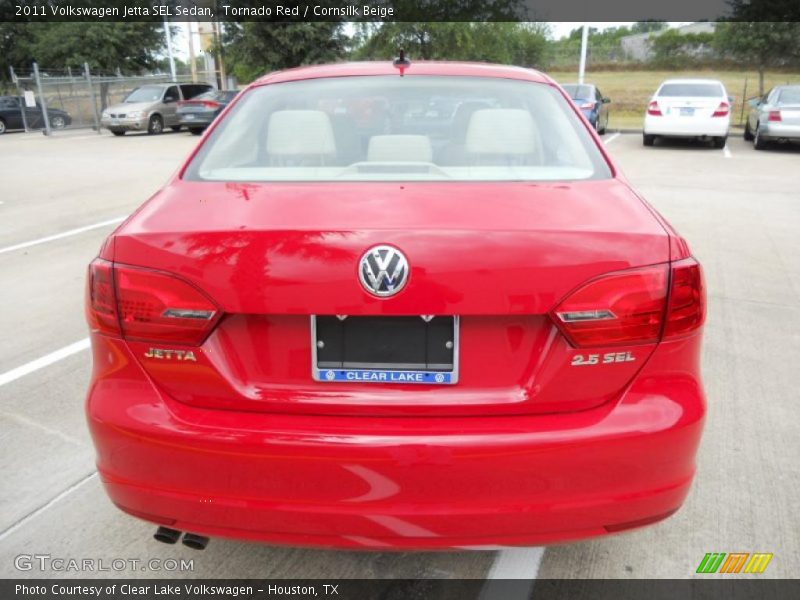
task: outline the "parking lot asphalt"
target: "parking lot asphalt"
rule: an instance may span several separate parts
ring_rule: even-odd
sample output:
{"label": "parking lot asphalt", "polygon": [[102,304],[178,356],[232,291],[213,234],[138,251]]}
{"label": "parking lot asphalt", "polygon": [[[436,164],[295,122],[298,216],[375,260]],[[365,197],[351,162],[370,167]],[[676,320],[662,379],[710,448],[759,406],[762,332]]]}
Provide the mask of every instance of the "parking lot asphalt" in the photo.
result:
{"label": "parking lot asphalt", "polygon": [[[800,372],[794,364],[800,352],[800,256],[799,147],[757,152],[741,140],[731,138],[725,151],[679,141],[643,149],[639,134],[605,135],[609,150],[633,184],[685,236],[706,270],[709,304],[703,363],[709,411],[698,463],[698,475],[687,503],[675,516],[653,527],[597,540],[549,547],[543,551],[509,553],[490,551],[423,553],[336,552],[274,547],[216,539],[202,552],[152,541],[154,527],[120,513],[106,498],[94,470],[93,451],[83,417],[83,399],[91,368],[83,316],[84,270],[117,220],[130,213],[162,184],[198,140],[187,133],[115,137],[85,133],[46,137],[35,134],[13,134],[0,137],[0,158],[4,167],[0,183],[0,385],[0,577],[79,577],[93,574],[15,569],[15,556],[40,553],[63,558],[123,559],[194,558],[193,577],[403,577],[482,578],[492,575],[550,578],[587,577],[692,578],[706,552],[770,552],[775,555],[762,577],[794,577],[800,568],[800,530],[795,513],[800,490],[800,438],[797,434]],[[159,577],[165,573],[126,566],[125,570],[95,573],[99,576]]]}

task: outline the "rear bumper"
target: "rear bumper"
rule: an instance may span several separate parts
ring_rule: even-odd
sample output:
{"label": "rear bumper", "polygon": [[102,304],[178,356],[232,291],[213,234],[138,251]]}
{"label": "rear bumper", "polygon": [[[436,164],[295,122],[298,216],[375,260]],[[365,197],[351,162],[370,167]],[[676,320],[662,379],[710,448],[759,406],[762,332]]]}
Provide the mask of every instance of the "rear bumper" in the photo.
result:
{"label": "rear bumper", "polygon": [[183,126],[190,127],[207,127],[214,119],[216,115],[211,115],[211,116],[200,114],[196,114],[192,117],[188,117],[185,115],[178,114],[178,123]]}
{"label": "rear bumper", "polygon": [[683,137],[699,137],[703,136],[716,137],[727,136],[729,131],[729,119],[722,117],[709,117],[705,118],[697,117],[662,117],[646,115],[644,125],[644,133],[648,135]]}
{"label": "rear bumper", "polygon": [[146,131],[148,127],[149,117],[145,116],[145,117],[134,119],[125,118],[119,119],[113,119],[105,117],[101,119],[101,127],[111,130],[138,131]]}
{"label": "rear bumper", "polygon": [[600,535],[666,517],[680,506],[689,490],[705,411],[702,389],[696,377],[699,337],[660,345],[623,398],[595,409],[557,415],[439,418],[347,417],[260,414],[189,407],[165,397],[147,379],[123,342],[93,335],[95,371],[87,402],[88,420],[97,451],[98,468],[110,498],[122,509],[142,518],[200,534],[309,546],[390,549],[478,547],[539,544]]}
{"label": "rear bumper", "polygon": [[783,139],[800,140],[800,125],[793,125],[776,122],[770,122],[761,125],[760,130],[761,136],[771,139]]}

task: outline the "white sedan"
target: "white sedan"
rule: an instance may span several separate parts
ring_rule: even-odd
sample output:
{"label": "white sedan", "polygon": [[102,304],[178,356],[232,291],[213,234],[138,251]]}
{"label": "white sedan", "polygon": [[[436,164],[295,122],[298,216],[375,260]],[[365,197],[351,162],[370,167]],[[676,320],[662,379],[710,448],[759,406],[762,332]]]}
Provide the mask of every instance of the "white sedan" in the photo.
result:
{"label": "white sedan", "polygon": [[711,139],[717,148],[723,148],[726,143],[730,125],[731,101],[724,86],[720,81],[711,79],[669,79],[661,84],[648,105],[645,117],[643,133],[643,142],[645,146],[652,146],[657,136]]}

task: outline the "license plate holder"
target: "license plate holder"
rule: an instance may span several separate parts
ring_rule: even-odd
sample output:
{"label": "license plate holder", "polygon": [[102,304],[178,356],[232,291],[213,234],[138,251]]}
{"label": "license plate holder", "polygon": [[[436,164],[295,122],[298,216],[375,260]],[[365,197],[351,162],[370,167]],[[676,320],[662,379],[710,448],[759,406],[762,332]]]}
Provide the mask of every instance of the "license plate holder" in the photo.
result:
{"label": "license plate holder", "polygon": [[459,332],[459,316],[411,317],[311,316],[312,378],[320,382],[451,385],[458,382]]}
{"label": "license plate holder", "polygon": [[695,109],[692,107],[681,107],[679,112],[680,116],[694,116]]}

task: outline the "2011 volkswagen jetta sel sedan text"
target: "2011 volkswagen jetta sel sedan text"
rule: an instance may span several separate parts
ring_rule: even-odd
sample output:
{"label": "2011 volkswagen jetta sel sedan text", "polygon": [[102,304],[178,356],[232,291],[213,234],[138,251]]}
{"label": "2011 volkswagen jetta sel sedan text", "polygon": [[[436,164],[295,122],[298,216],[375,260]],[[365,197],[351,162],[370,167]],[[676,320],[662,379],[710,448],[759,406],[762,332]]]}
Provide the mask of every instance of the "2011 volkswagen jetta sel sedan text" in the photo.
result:
{"label": "2011 volkswagen jetta sel sedan text", "polygon": [[698,362],[705,303],[701,269],[682,238],[630,187],[567,95],[549,77],[531,70],[490,64],[385,62],[299,68],[267,75],[244,91],[214,123],[179,172],[109,237],[89,269],[87,304],[95,364],[86,407],[102,480],[113,502],[128,513],[178,532],[300,545],[386,549],[477,547],[532,544],[602,535],[654,522],[676,512],[689,491],[705,410]]}

